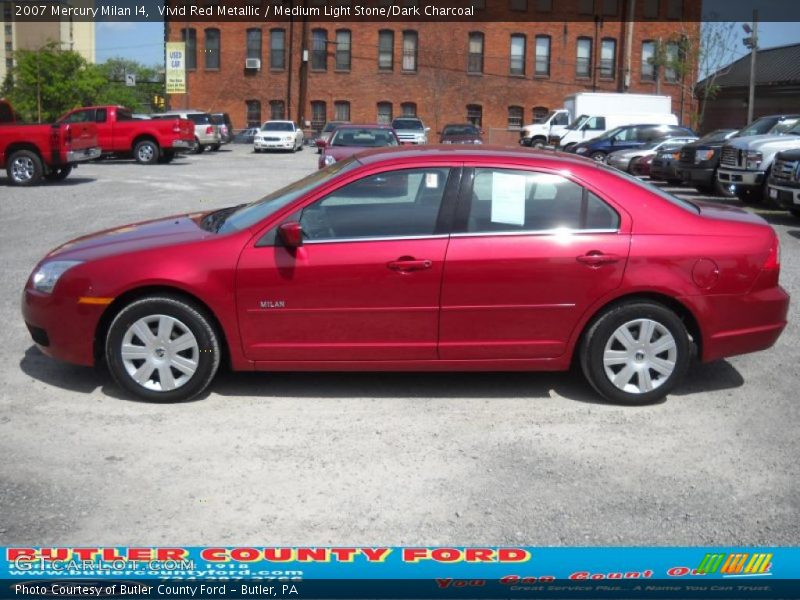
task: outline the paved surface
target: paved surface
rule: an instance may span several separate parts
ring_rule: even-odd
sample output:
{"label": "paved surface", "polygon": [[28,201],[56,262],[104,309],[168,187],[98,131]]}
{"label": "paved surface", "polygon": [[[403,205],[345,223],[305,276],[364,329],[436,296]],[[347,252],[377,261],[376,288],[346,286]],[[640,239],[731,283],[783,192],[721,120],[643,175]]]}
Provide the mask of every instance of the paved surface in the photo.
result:
{"label": "paved surface", "polygon": [[[218,153],[181,158],[173,164],[144,167],[123,160],[83,165],[64,183],[28,189],[11,188],[0,178],[0,323],[4,324],[0,348],[0,544],[73,545],[122,544],[457,544],[612,545],[625,544],[794,545],[800,542],[800,469],[798,380],[800,317],[795,299],[787,331],[772,350],[694,368],[686,383],[664,403],[640,409],[603,405],[579,376],[569,374],[224,374],[202,401],[169,405],[146,404],[125,398],[102,371],[61,364],[42,356],[32,345],[19,314],[20,291],[33,265],[51,248],[83,233],[128,222],[249,201],[316,168],[316,156],[309,148],[298,154],[252,154],[246,146]],[[784,213],[764,211],[783,242],[783,286],[800,299],[800,221]]]}

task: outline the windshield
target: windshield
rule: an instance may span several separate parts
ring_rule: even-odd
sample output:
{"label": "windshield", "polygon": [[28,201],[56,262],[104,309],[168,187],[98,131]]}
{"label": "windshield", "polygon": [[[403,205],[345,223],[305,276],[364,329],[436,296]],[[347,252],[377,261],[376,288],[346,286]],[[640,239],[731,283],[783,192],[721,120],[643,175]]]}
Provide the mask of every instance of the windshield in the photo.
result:
{"label": "windshield", "polygon": [[293,124],[286,122],[268,122],[263,124],[261,128],[262,131],[274,131],[293,132]]}
{"label": "windshield", "polygon": [[442,135],[477,135],[478,131],[476,127],[472,125],[448,125],[443,129]]}
{"label": "windshield", "polygon": [[726,140],[736,131],[728,129],[719,129],[711,132],[697,141],[700,143],[706,143],[721,142]]}
{"label": "windshield", "polygon": [[396,119],[392,122],[392,126],[394,129],[405,130],[422,130],[423,128],[422,122],[416,119]]}
{"label": "windshield", "polygon": [[[352,157],[333,164],[270,194],[255,202],[242,206],[221,222],[217,230],[220,233],[225,233],[242,230],[255,224],[304,195],[316,187],[325,183],[342,173],[361,164]],[[213,217],[214,213],[208,216]]]}
{"label": "windshield", "polygon": [[800,120],[793,120],[791,121],[786,121],[780,125],[787,127],[775,133],[784,133],[794,135],[800,135]]}
{"label": "windshield", "polygon": [[324,133],[329,133],[343,123],[341,122],[327,122],[322,131]]}
{"label": "windshield", "polygon": [[611,130],[594,139],[599,140],[603,140],[610,139],[614,137],[624,129],[622,127],[618,127]]}
{"label": "windshield", "polygon": [[783,133],[797,123],[798,118],[781,119],[777,117],[762,117],[753,122],[752,124],[744,128],[737,133],[736,137],[743,137],[759,135],[763,135],[769,133]]}
{"label": "windshield", "polygon": [[350,127],[337,129],[331,140],[331,146],[379,147],[390,146],[397,146],[398,143],[392,131],[388,129],[353,128]]}
{"label": "windshield", "polygon": [[572,130],[576,130],[580,128],[590,117],[587,115],[581,115],[575,119],[566,129]]}

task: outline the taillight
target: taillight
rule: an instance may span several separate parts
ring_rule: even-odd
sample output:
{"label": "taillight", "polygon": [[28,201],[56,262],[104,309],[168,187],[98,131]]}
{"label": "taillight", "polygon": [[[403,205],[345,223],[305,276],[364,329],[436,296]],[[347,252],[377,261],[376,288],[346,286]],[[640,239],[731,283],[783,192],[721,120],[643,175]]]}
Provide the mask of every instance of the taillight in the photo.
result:
{"label": "taillight", "polygon": [[772,246],[763,267],[764,270],[769,270],[780,269],[780,245],[779,238],[775,235]]}
{"label": "taillight", "polygon": [[213,127],[211,126],[207,126],[206,130],[206,134],[209,135],[213,134]]}
{"label": "taillight", "polygon": [[178,121],[176,121],[173,127],[173,132],[176,133],[180,133],[181,131],[180,122]]}
{"label": "taillight", "polygon": [[780,243],[777,235],[774,236],[772,245],[762,267],[762,271],[758,275],[751,291],[757,291],[772,288],[778,285],[780,272]]}
{"label": "taillight", "polygon": [[64,140],[65,146],[69,147],[71,145],[72,139],[72,131],[69,125],[68,124],[65,128]]}

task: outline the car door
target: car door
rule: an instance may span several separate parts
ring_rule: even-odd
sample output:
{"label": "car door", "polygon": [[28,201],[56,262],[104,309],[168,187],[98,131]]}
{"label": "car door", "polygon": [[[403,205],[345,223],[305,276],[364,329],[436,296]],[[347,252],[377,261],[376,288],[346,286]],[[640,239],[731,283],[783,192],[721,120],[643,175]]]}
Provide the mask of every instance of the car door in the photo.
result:
{"label": "car door", "polygon": [[243,349],[248,358],[255,361],[322,361],[429,360],[437,358],[440,289],[449,229],[446,213],[453,208],[457,189],[453,180],[461,174],[458,168],[439,167],[395,169],[368,175],[347,184],[304,207],[287,219],[299,222],[303,229],[304,243],[300,248],[287,248],[274,228],[242,254],[238,268],[237,299]]}
{"label": "car door", "polygon": [[447,253],[443,282],[439,353],[441,359],[525,359],[558,357],[566,351],[568,341],[578,321],[591,303],[620,285],[629,251],[630,237],[628,219],[593,192],[561,174],[531,170],[479,167],[465,171],[455,227]]}

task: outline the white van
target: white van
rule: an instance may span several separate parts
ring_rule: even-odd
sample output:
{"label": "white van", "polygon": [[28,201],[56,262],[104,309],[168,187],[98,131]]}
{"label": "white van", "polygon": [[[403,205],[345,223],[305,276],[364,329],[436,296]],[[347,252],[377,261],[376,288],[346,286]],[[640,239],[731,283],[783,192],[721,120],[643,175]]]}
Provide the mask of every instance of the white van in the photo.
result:
{"label": "white van", "polygon": [[581,115],[572,122],[563,132],[562,136],[551,136],[548,141],[550,145],[555,146],[560,149],[565,150],[577,143],[586,141],[595,138],[612,129],[622,126],[643,123],[657,125],[678,125],[678,118],[672,113],[643,113],[641,114],[618,114],[594,115]]}

